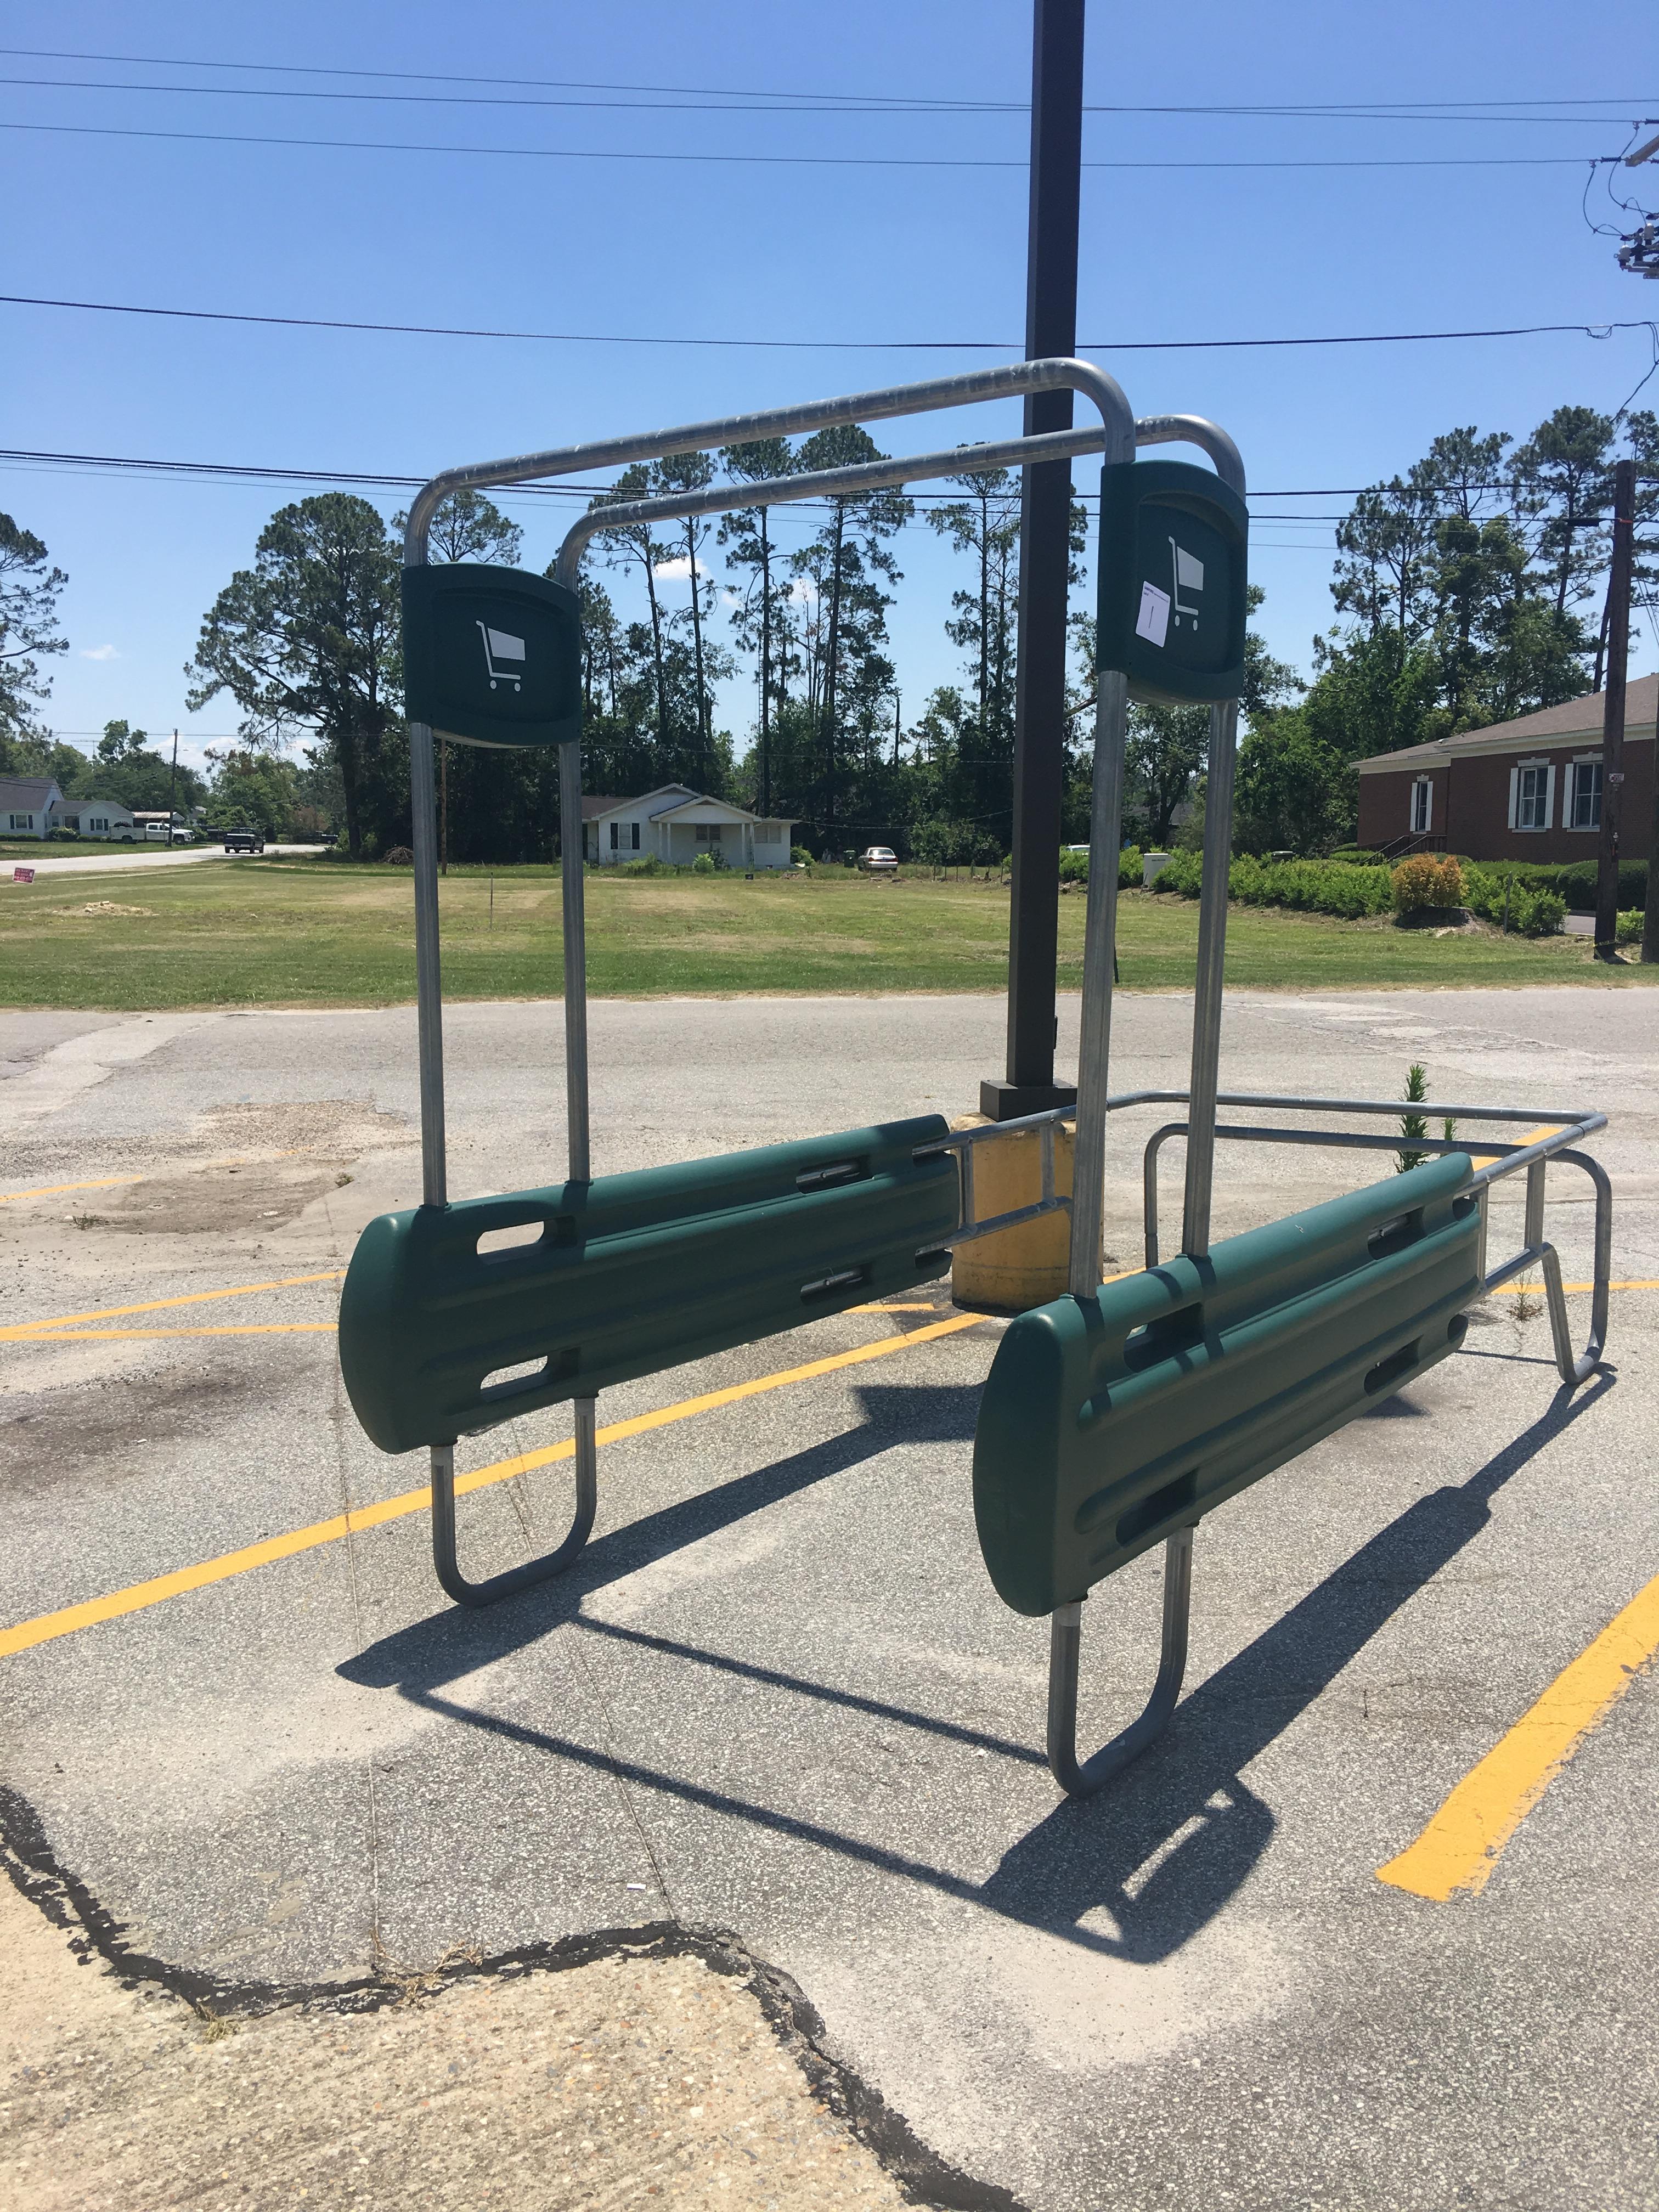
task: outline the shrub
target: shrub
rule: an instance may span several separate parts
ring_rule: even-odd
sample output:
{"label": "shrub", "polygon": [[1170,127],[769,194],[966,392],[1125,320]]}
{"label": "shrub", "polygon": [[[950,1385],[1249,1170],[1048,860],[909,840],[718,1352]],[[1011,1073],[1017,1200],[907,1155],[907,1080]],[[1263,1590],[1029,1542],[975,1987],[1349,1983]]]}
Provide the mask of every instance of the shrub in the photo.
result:
{"label": "shrub", "polygon": [[716,872],[717,864],[714,855],[706,851],[696,856],[692,864],[692,872],[702,875],[711,875]]}
{"label": "shrub", "polygon": [[1061,883],[1086,884],[1089,878],[1090,856],[1088,850],[1075,851],[1066,848],[1059,854],[1059,877]]}
{"label": "shrub", "polygon": [[[1537,871],[1549,878],[1548,887],[1562,896],[1571,911],[1594,912],[1596,903],[1598,865],[1595,860],[1588,860]],[[1616,904],[1620,910],[1645,908],[1648,864],[1640,860],[1620,860]]]}
{"label": "shrub", "polygon": [[793,864],[809,866],[812,864],[813,856],[808,848],[796,844],[791,849],[791,860]]}
{"label": "shrub", "polygon": [[414,854],[409,848],[399,845],[390,848],[384,856],[386,864],[397,866],[413,866]]}
{"label": "shrub", "polygon": [[1120,850],[1118,881],[1120,888],[1141,888],[1144,877],[1144,854],[1138,845],[1131,844]]}
{"label": "shrub", "polygon": [[1642,909],[1637,908],[1619,912],[1617,918],[1616,943],[1622,945],[1639,943],[1643,935],[1644,916]]}
{"label": "shrub", "polygon": [[1462,871],[1455,857],[1424,853],[1407,857],[1391,872],[1392,901],[1395,913],[1402,916],[1428,909],[1445,909],[1462,905],[1464,887]]}
{"label": "shrub", "polygon": [[1559,933],[1567,910],[1565,901],[1547,884],[1523,878],[1509,868],[1486,868],[1472,866],[1464,871],[1464,902],[1476,915],[1502,927],[1505,921],[1507,898],[1507,924],[1511,932],[1534,937]]}
{"label": "shrub", "polygon": [[[1328,914],[1340,918],[1356,919],[1386,912],[1392,898],[1389,869],[1318,860],[1267,861],[1243,855],[1232,862],[1230,871],[1230,896],[1239,902]],[[1201,854],[1176,852],[1155,879],[1154,890],[1194,899],[1200,894],[1202,871]]]}
{"label": "shrub", "polygon": [[616,872],[629,878],[653,877],[670,871],[658,854],[649,854],[638,859],[619,864]]}
{"label": "shrub", "polygon": [[1382,853],[1352,846],[1338,847],[1327,857],[1333,861],[1350,865],[1384,866],[1389,865]]}

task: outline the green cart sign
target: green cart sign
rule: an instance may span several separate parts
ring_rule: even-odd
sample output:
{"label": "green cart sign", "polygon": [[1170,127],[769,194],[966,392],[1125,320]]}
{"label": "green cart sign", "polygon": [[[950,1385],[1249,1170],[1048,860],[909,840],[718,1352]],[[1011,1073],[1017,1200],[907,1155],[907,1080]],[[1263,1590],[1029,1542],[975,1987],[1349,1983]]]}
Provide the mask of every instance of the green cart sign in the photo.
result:
{"label": "green cart sign", "polygon": [[404,569],[402,595],[406,713],[447,738],[477,746],[535,749],[577,740],[580,724],[581,630],[577,595],[558,583],[514,568],[457,562]]}
{"label": "green cart sign", "polygon": [[1243,501],[1210,471],[1182,463],[1110,464],[1103,470],[1099,581],[1097,665],[1125,672],[1133,698],[1156,704],[1235,699],[1242,690],[1245,640],[1248,513]]}

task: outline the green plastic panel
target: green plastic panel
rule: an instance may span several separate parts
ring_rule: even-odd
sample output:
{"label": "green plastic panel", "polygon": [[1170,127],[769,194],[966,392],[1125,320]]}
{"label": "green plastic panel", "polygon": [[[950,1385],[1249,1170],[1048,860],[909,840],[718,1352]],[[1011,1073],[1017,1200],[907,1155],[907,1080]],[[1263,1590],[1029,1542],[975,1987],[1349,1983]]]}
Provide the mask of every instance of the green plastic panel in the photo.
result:
{"label": "green plastic panel", "polygon": [[[939,1277],[950,1265],[941,1243],[960,1226],[960,1176],[952,1153],[915,1162],[913,1150],[947,1134],[947,1122],[935,1115],[658,1169],[380,1216],[367,1226],[355,1249],[342,1296],[338,1349],[348,1395],[365,1432],[388,1453],[447,1442],[507,1418],[731,1348]],[[531,1227],[534,1240],[480,1253],[480,1238]]]}
{"label": "green plastic panel", "polygon": [[405,712],[447,737],[471,744],[507,749],[539,748],[578,739],[580,719],[581,628],[577,595],[561,584],[516,568],[474,563],[446,563],[404,568],[402,577]]}
{"label": "green plastic panel", "polygon": [[1093,1299],[1063,1298],[1019,1316],[1005,1333],[983,1394],[974,1445],[974,1501],[982,1555],[998,1593],[1018,1612],[1037,1616],[1078,1598],[1116,1569],[1346,1424],[1458,1347],[1466,1330],[1464,1310],[1481,1296],[1480,1212],[1467,1154],[1457,1153],[1218,1244],[1203,1262],[1182,1257],[1101,1288]]}
{"label": "green plastic panel", "polygon": [[1132,697],[1148,702],[1174,703],[1232,700],[1242,690],[1245,642],[1249,517],[1244,502],[1212,472],[1188,464],[1160,461],[1107,465],[1103,470],[1097,611],[1097,665],[1127,673]]}

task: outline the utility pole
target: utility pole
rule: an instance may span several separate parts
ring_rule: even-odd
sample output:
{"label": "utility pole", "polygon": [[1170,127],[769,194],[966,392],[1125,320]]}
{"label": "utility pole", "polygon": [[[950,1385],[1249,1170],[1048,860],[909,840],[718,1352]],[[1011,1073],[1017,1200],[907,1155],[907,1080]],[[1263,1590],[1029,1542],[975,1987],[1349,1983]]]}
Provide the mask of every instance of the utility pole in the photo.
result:
{"label": "utility pole", "polygon": [[176,726],[173,735],[172,763],[170,780],[168,819],[168,844],[171,848],[174,824],[178,757],[179,732]]}
{"label": "utility pole", "polygon": [[[1595,939],[1595,957],[1607,962],[1616,958],[1620,811],[1625,776],[1623,763],[1634,526],[1635,463],[1625,459],[1614,469],[1613,532],[1608,592],[1608,649],[1603,719],[1601,816]],[[1644,924],[1644,957],[1649,957]]]}
{"label": "utility pole", "polygon": [[[1075,1089],[1054,1082],[1059,854],[1066,735],[1065,690],[1070,548],[1071,469],[1065,460],[1023,471],[1014,753],[1008,1021],[1006,1079],[981,1082],[981,1110],[989,1120],[1006,1120],[1073,1102]],[[1085,0],[1035,0],[1025,346],[1027,359],[1075,354],[1083,82]],[[1071,427],[1073,404],[1069,391],[1029,395],[1023,426],[1027,435]]]}

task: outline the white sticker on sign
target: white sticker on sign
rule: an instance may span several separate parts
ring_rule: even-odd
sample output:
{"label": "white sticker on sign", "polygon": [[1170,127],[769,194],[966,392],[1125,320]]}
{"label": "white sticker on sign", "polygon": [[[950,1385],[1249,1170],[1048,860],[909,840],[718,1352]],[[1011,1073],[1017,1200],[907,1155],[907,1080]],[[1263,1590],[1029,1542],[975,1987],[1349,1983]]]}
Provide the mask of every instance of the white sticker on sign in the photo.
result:
{"label": "white sticker on sign", "polygon": [[1171,608],[1171,596],[1150,582],[1144,582],[1134,633],[1161,648],[1165,645]]}

